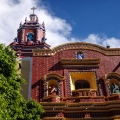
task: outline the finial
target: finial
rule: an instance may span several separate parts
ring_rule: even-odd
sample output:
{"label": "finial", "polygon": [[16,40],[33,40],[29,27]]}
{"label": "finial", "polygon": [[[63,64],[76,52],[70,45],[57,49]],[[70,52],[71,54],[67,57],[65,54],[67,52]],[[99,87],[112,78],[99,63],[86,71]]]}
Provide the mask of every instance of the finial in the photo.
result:
{"label": "finial", "polygon": [[25,24],[27,21],[27,16],[25,19]]}
{"label": "finial", "polygon": [[18,38],[16,36],[14,39],[14,42],[18,42]]}
{"label": "finial", "polygon": [[44,26],[45,25],[43,20],[42,26]]}
{"label": "finial", "polygon": [[44,29],[45,29],[45,25],[43,20],[42,27]]}
{"label": "finial", "polygon": [[20,22],[20,28],[22,26],[22,22]]}
{"label": "finial", "polygon": [[37,16],[36,17],[36,22],[40,21],[39,20]]}
{"label": "finial", "polygon": [[34,14],[34,10],[38,9],[34,7],[30,9],[33,10],[33,14]]}

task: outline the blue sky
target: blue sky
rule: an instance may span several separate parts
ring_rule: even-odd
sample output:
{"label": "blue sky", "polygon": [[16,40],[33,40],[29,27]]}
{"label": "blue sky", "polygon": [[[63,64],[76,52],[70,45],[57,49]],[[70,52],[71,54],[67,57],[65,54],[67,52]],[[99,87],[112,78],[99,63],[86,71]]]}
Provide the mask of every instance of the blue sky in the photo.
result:
{"label": "blue sky", "polygon": [[29,19],[29,15],[32,13],[31,8],[34,6],[38,8],[35,12],[39,19],[40,24],[44,21],[46,29],[46,34],[47,40],[46,42],[52,46],[50,47],[54,47],[57,45],[64,44],[70,42],[88,42],[100,45],[105,47],[109,45],[113,48],[119,48],[120,46],[120,0],[1,0],[0,9],[0,37],[1,35],[0,43],[10,44],[14,39],[17,35],[17,29],[19,28],[19,24],[20,22],[24,23],[26,16],[28,20]]}
{"label": "blue sky", "polygon": [[67,22],[67,23],[71,24],[71,25],[73,29],[71,34],[79,38],[83,38],[89,35],[90,34],[94,34],[105,35],[108,37],[113,37],[120,38],[120,0],[70,0],[68,3],[68,0],[43,0],[43,3],[44,5],[49,7],[49,8],[53,13],[55,15],[66,20]]}

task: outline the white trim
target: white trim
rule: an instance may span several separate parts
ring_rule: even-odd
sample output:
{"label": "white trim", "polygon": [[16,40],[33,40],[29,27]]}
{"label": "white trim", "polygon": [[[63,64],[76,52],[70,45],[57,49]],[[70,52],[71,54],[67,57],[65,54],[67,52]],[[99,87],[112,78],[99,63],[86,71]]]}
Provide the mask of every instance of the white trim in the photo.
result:
{"label": "white trim", "polygon": [[29,73],[29,77],[28,90],[28,100],[30,100],[31,95],[31,91],[32,79],[32,57],[24,57],[26,58],[21,58],[20,61],[26,61],[27,60],[28,61],[29,59],[30,63],[30,68]]}

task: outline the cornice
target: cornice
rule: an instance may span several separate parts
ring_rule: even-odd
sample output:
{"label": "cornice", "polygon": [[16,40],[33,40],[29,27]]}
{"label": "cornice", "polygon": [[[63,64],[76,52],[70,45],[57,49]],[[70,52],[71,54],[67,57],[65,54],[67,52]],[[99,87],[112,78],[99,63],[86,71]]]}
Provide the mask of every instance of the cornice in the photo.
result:
{"label": "cornice", "polygon": [[82,59],[70,58],[63,58],[60,60],[62,65],[63,65],[63,68],[82,68],[80,67],[85,68],[98,68],[100,63],[100,58],[94,59],[96,58],[86,58]]}
{"label": "cornice", "polygon": [[80,42],[76,42],[74,43],[68,43],[57,46],[49,50],[49,51],[44,49],[44,50],[41,49],[33,50],[34,56],[50,56],[54,55],[59,52],[67,50],[91,50],[102,53],[103,54],[109,56],[120,55],[120,48],[106,48],[99,45],[94,44],[90,43]]}
{"label": "cornice", "polygon": [[81,59],[67,58],[62,58],[61,61],[62,64],[65,65],[99,65],[100,63],[100,58],[97,59],[93,58],[92,59],[90,58]]}

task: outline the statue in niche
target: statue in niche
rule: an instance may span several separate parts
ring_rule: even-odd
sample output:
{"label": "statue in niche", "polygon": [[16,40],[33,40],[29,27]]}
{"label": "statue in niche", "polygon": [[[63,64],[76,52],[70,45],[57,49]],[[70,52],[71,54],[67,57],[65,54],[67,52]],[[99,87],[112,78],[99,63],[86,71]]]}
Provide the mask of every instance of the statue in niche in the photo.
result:
{"label": "statue in niche", "polygon": [[43,37],[41,42],[44,43],[45,43],[45,42],[47,39]]}
{"label": "statue in niche", "polygon": [[83,59],[84,58],[84,54],[82,53],[78,53],[77,56],[78,59]]}
{"label": "statue in niche", "polygon": [[120,90],[118,86],[114,83],[113,83],[111,87],[112,91],[112,93],[120,93]]}
{"label": "statue in niche", "polygon": [[27,41],[33,41],[34,40],[34,36],[33,33],[28,33],[27,37]]}
{"label": "statue in niche", "polygon": [[49,85],[49,90],[51,95],[57,95],[57,89],[54,85],[53,83],[50,87]]}
{"label": "statue in niche", "polygon": [[18,42],[18,38],[16,37],[14,40],[14,42]]}

